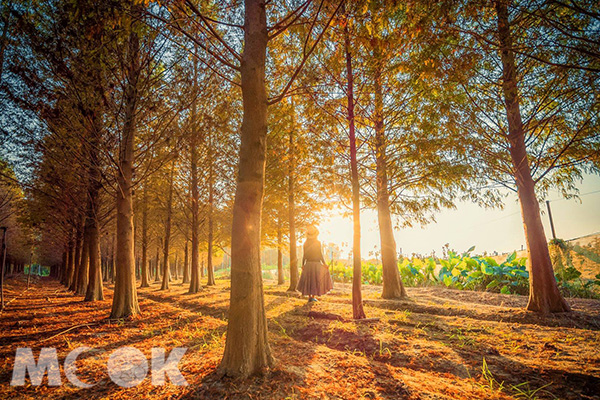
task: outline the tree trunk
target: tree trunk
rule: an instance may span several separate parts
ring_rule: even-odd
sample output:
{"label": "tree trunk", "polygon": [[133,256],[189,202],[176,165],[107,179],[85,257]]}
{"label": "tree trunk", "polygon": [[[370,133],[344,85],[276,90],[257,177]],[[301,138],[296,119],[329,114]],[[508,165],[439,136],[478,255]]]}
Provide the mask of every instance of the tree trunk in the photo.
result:
{"label": "tree trunk", "polygon": [[285,283],[283,267],[283,254],[282,250],[283,240],[282,224],[281,215],[278,215],[277,241],[277,257],[278,279],[278,285],[282,285]]}
{"label": "tree trunk", "polygon": [[[136,273],[135,274],[136,280],[140,280],[141,278],[141,270],[140,266],[141,262],[139,255],[134,251],[135,257],[135,269]],[[137,223],[134,218],[134,227],[135,227]],[[137,237],[137,236],[134,230],[134,238]]]}
{"label": "tree trunk", "polygon": [[80,264],[79,262],[77,281],[75,287],[75,295],[85,296],[87,290],[89,274],[89,236],[90,234],[89,229],[89,225],[86,218],[85,226],[83,232],[83,238],[81,248]]}
{"label": "tree trunk", "polygon": [[[67,253],[66,246],[62,253],[61,258],[61,262],[59,265],[51,266],[49,276],[58,279],[62,283],[64,275],[64,270],[66,269],[67,257]],[[2,262],[2,252],[0,249],[0,264],[2,264],[2,268],[1,270],[0,277],[4,277],[4,265]]]}
{"label": "tree trunk", "polygon": [[157,247],[156,246],[155,266],[154,281],[159,283],[160,279],[160,246],[161,248],[162,239],[158,238]]}
{"label": "tree trunk", "polygon": [[213,253],[213,249],[212,238],[209,238],[208,244],[207,259],[207,286],[213,286],[217,283],[215,283],[214,272],[213,259],[212,261]]}
{"label": "tree trunk", "polygon": [[209,149],[208,153],[209,171],[209,176],[208,189],[209,193],[208,206],[208,222],[207,255],[207,276],[208,274],[207,286],[214,286],[215,284],[213,261],[213,235],[214,223],[213,219],[214,195],[214,173],[212,143],[212,132],[209,135]]}
{"label": "tree trunk", "polygon": [[80,271],[81,255],[82,251],[83,233],[82,224],[84,223],[79,223],[76,230],[75,241],[75,251],[73,263],[73,278],[70,285],[68,289],[76,293],[79,279]]}
{"label": "tree trunk", "polygon": [[[69,250],[68,239],[66,243],[62,254],[61,267],[60,273],[58,274],[60,283],[64,285],[66,281],[66,271],[68,267],[68,254]],[[2,252],[0,247],[0,261],[1,263]],[[52,275],[52,270],[51,273]]]}
{"label": "tree trunk", "polygon": [[293,99],[292,97],[291,104],[291,127],[289,135],[289,153],[288,176],[288,207],[289,229],[289,237],[290,241],[289,245],[290,261],[290,285],[287,291],[295,291],[298,284],[299,277],[298,268],[297,245],[295,222],[295,196],[294,192],[295,188],[295,179],[294,175],[295,171],[295,146],[294,142],[295,120],[295,113]]}
{"label": "tree trunk", "polygon": [[510,152],[521,210],[527,246],[530,287],[527,309],[545,314],[553,312],[563,312],[570,311],[570,307],[559,292],[554,274],[545,234],[540,215],[539,205],[535,193],[535,183],[532,177],[528,160],[518,94],[517,81],[517,75],[509,23],[507,4],[506,0],[497,0],[495,4],[498,18],[498,30],[503,71],[503,90],[509,130],[508,138]]}
{"label": "tree trunk", "polygon": [[116,232],[114,232],[112,236],[111,245],[111,249],[110,270],[110,282],[114,284],[115,276],[116,254]]}
{"label": "tree trunk", "polygon": [[75,243],[75,239],[72,235],[69,242],[68,256],[67,257],[67,268],[65,284],[67,288],[71,286],[73,279],[74,272],[75,268],[75,246],[74,241]]}
{"label": "tree trunk", "polygon": [[88,252],[89,258],[89,280],[86,295],[84,301],[91,301],[104,300],[101,269],[100,245],[98,223],[94,217],[90,231],[89,248]]}
{"label": "tree trunk", "polygon": [[7,228],[2,226],[1,230],[2,236],[0,250],[0,298],[1,296],[0,303],[0,310],[3,310],[5,306],[4,297],[4,282],[6,259],[7,248],[6,239],[6,232]]}
{"label": "tree trunk", "polygon": [[102,186],[101,178],[99,150],[101,130],[99,121],[98,120],[99,116],[94,116],[93,138],[89,153],[90,182],[88,192],[88,215],[86,219],[86,229],[88,236],[87,246],[89,246],[87,254],[89,261],[88,273],[89,273],[88,283],[84,301],[90,301],[103,300],[102,278],[100,260],[99,226],[100,190]]}
{"label": "tree trunk", "polygon": [[101,260],[100,258],[101,268],[102,272],[103,282],[108,282],[109,272],[110,272],[108,264],[107,259],[102,257],[102,253],[101,256]]}
{"label": "tree trunk", "polygon": [[140,279],[141,279],[140,261],[139,252],[137,249],[137,230],[139,223],[138,224],[139,219],[136,218],[135,211],[134,213],[134,217],[133,222],[134,230],[133,235],[134,241],[133,239],[134,245],[133,243],[134,249],[134,265],[135,277],[136,281]]}
{"label": "tree trunk", "polygon": [[179,263],[179,259],[178,257],[179,253],[176,253],[175,258],[174,275],[174,279],[177,280],[178,280],[178,275]]}
{"label": "tree trunk", "polygon": [[[189,293],[197,293],[202,289],[200,279],[199,250],[199,202],[198,179],[198,158],[197,149],[198,143],[197,120],[197,103],[196,99],[197,89],[197,72],[198,68],[197,61],[197,57],[194,57],[193,80],[193,100],[191,106],[190,150],[191,154],[190,160],[191,166],[191,194],[192,192],[191,205],[192,222],[191,231],[191,277]],[[197,46],[195,46],[195,52],[197,56]]]}
{"label": "tree trunk", "polygon": [[172,209],[173,187],[173,178],[175,166],[174,160],[172,163],[169,181],[169,189],[167,203],[167,216],[165,224],[165,235],[164,239],[163,260],[163,277],[162,281],[161,290],[168,290],[169,288],[170,275],[169,254],[169,250],[171,230]]}
{"label": "tree trunk", "polygon": [[142,222],[142,250],[141,273],[141,287],[144,288],[150,286],[149,282],[148,271],[148,238],[148,210],[147,183],[145,183],[143,189]]}
{"label": "tree trunk", "polygon": [[187,238],[185,242],[184,255],[183,278],[182,283],[184,284],[189,282],[189,265],[188,260],[189,262],[188,255],[188,242]]}
{"label": "tree trunk", "polygon": [[363,308],[361,288],[362,278],[360,244],[361,235],[360,228],[360,193],[357,162],[357,155],[355,131],[353,84],[352,58],[350,50],[350,38],[348,28],[348,20],[347,17],[344,27],[347,79],[348,83],[347,97],[348,109],[350,152],[351,176],[353,216],[353,278],[352,293],[353,319],[362,319],[366,317]]}
{"label": "tree trunk", "polygon": [[219,368],[221,373],[231,376],[249,376],[271,366],[273,362],[267,337],[267,322],[265,312],[260,257],[260,229],[263,194],[267,128],[267,96],[265,84],[265,64],[268,35],[264,0],[245,0],[245,16],[244,47],[241,65],[241,81],[243,101],[243,116],[237,184],[233,212],[231,247],[231,282],[230,303],[225,351]]}
{"label": "tree trunk", "polygon": [[64,286],[68,287],[69,286],[70,274],[71,273],[70,268],[71,250],[73,246],[72,234],[70,234],[67,240],[66,248],[65,253],[65,259],[64,266],[65,270],[63,275],[62,276],[61,282]]}
{"label": "tree trunk", "polygon": [[384,128],[383,109],[383,99],[382,78],[383,60],[380,41],[373,37],[373,60],[375,64],[374,73],[374,95],[375,111],[374,116],[375,128],[376,177],[378,222],[380,233],[380,240],[383,275],[382,299],[393,299],[406,297],[406,292],[400,278],[397,264],[396,245],[393,233],[393,227],[390,210],[387,171],[387,146]]}
{"label": "tree trunk", "polygon": [[139,98],[138,87],[138,81],[140,74],[139,51],[139,40],[136,27],[136,20],[141,14],[140,6],[133,6],[131,16],[127,17],[125,12],[125,25],[129,31],[128,45],[127,78],[125,97],[125,118],[119,155],[119,170],[117,176],[117,247],[114,295],[110,319],[133,317],[140,313],[137,295],[134,258],[133,194],[134,148],[136,125],[137,102]]}

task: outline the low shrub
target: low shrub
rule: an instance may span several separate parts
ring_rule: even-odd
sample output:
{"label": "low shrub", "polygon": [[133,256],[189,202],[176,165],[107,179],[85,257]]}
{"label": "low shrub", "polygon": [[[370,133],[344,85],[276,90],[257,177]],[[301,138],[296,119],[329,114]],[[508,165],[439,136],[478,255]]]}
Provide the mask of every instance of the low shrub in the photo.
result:
{"label": "low shrub", "polygon": [[[529,290],[529,273],[526,266],[527,258],[517,258],[516,252],[510,253],[503,262],[499,263],[493,258],[485,256],[471,256],[474,247],[461,254],[449,250],[446,258],[399,258],[398,263],[399,274],[404,285],[409,287],[439,285],[455,289],[487,291],[508,294],[516,294],[527,295]],[[581,279],[581,273],[573,266],[568,257],[557,258],[551,250],[557,283],[563,294],[568,297],[600,298],[600,273],[592,280]],[[362,283],[377,285],[382,284],[383,277],[382,266],[371,263],[362,263]],[[351,266],[337,262],[330,265],[331,276],[334,281],[347,283],[352,281],[353,272]],[[560,242],[560,251],[563,251],[564,242]]]}

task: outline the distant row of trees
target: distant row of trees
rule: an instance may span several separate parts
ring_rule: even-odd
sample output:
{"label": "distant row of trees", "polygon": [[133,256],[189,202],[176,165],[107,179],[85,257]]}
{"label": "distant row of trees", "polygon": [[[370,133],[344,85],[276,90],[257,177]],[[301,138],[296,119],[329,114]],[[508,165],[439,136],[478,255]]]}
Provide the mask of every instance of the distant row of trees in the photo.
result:
{"label": "distant row of trees", "polygon": [[4,309],[5,305],[4,286],[4,276],[8,274],[21,273],[25,271],[25,266],[31,262],[31,231],[28,226],[20,223],[19,216],[19,207],[23,199],[23,193],[19,184],[9,164],[0,158],[0,268],[2,268],[0,278],[0,308]]}
{"label": "distant row of trees", "polygon": [[231,297],[226,349],[220,370],[229,375],[248,375],[272,364],[267,336],[260,262],[261,244],[289,249],[290,290],[295,290],[298,278],[298,231],[335,204],[344,204],[353,215],[353,315],[358,319],[365,317],[361,296],[360,212],[363,207],[377,208],[383,267],[383,298],[393,299],[407,296],[398,273],[394,228],[430,221],[439,209],[453,207],[456,200],[469,199],[485,206],[500,206],[503,188],[518,192],[528,247],[531,290],[528,310],[544,313],[570,310],[556,287],[538,203],[552,186],[571,196],[583,172],[598,172],[600,151],[598,85],[600,43],[597,38],[600,8],[592,1],[415,1],[411,2],[320,0],[269,2],[250,0],[230,7],[217,2],[61,1],[30,2],[14,0],[3,12],[2,63],[3,135],[10,139],[3,147],[30,169],[21,172],[26,206],[23,218],[47,264],[58,265],[62,282],[88,301],[103,299],[101,254],[114,256],[115,289],[111,319],[138,315],[135,260],[139,253],[141,286],[149,285],[149,259],[155,258],[154,277],[162,264],[162,289],[169,289],[170,255],[189,249],[189,293],[201,291],[200,247],[207,252],[207,284],[214,284],[212,256],[219,249],[231,247]]}

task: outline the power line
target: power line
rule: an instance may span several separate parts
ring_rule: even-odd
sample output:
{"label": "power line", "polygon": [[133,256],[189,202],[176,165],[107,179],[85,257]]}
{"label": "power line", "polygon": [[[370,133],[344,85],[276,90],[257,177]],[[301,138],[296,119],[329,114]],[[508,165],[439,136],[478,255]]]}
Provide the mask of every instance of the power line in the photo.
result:
{"label": "power line", "polygon": [[[595,190],[597,191],[593,191],[581,194],[575,195],[578,197],[580,197],[592,194],[600,193],[600,190]],[[572,199],[562,198],[557,198],[559,199],[550,200],[548,201],[553,202],[566,200],[570,200]]]}

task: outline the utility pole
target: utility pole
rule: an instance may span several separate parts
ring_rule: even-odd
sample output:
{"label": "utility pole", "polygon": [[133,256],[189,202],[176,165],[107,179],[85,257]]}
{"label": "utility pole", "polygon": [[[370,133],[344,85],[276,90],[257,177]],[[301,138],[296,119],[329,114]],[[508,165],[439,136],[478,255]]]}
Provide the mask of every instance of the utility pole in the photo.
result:
{"label": "utility pole", "polygon": [[550,223],[552,234],[553,239],[555,240],[556,238],[555,230],[554,226],[553,219],[550,206],[550,201],[547,200],[546,202],[548,213]]}
{"label": "utility pole", "polygon": [[1,298],[0,302],[1,304],[0,309],[3,310],[4,308],[4,291],[3,293],[4,276],[6,256],[6,237],[7,227],[0,227],[0,230],[2,230],[2,245],[0,248],[0,256],[2,259],[1,263],[0,276],[0,298]]}

